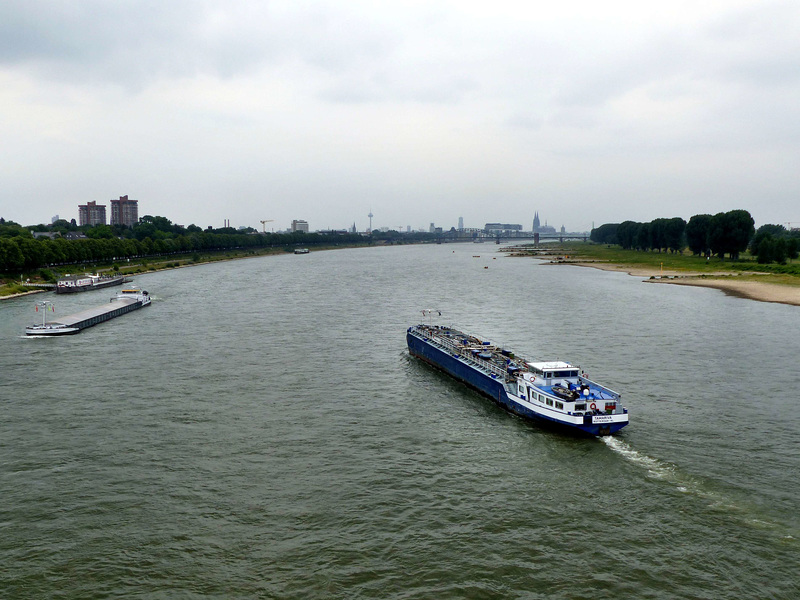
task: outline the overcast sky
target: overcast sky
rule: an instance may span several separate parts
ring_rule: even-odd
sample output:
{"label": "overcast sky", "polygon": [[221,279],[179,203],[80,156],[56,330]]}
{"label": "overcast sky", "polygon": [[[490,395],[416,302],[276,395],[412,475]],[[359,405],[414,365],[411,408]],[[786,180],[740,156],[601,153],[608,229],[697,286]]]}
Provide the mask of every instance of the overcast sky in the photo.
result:
{"label": "overcast sky", "polygon": [[77,204],[126,196],[139,200],[140,215],[162,215],[180,224],[248,226],[286,228],[292,219],[307,219],[311,229],[368,227],[371,208],[374,227],[454,227],[461,215],[467,228],[497,221],[530,225],[535,211],[551,225],[582,231],[596,224],[748,209],[758,224],[800,222],[800,2],[759,0],[629,1],[506,1],[334,2],[217,0],[73,1],[1,0],[0,5],[0,216],[25,224],[48,223],[53,215],[77,219]]}

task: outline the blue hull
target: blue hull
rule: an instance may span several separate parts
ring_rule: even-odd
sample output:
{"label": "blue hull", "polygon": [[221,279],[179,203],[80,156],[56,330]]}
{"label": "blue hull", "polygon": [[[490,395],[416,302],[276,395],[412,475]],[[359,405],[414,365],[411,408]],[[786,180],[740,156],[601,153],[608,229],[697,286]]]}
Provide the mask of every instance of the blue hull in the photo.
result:
{"label": "blue hull", "polygon": [[407,332],[407,342],[410,354],[428,363],[494,400],[499,405],[508,411],[530,420],[576,434],[594,436],[614,434],[627,424],[592,424],[590,416],[582,425],[575,425],[550,418],[535,412],[512,400],[507,393],[503,381],[494,375],[490,375],[473,367],[466,362]]}

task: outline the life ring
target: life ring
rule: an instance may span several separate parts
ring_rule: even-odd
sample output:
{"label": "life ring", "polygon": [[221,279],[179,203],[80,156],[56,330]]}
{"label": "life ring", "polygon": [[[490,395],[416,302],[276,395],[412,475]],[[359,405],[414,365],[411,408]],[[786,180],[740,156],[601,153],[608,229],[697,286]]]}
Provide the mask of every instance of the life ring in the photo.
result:
{"label": "life ring", "polygon": [[596,410],[597,408],[596,404],[595,403],[591,403],[590,405],[590,409],[592,410]]}

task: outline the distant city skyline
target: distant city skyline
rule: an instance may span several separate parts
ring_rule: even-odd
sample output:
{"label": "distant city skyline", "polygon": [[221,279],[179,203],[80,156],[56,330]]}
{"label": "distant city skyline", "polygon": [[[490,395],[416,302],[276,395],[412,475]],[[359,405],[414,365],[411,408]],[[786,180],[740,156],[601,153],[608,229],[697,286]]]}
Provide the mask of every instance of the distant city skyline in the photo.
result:
{"label": "distant city skyline", "polygon": [[[139,221],[138,208],[138,200],[129,199],[127,195],[108,201],[112,208],[112,215],[110,222],[106,220],[107,206],[91,200],[84,205],[78,205],[78,217],[75,222],[79,225],[118,224],[131,225]],[[436,225],[431,221],[427,227],[415,227],[409,224],[402,225],[373,227],[373,229],[385,231],[394,230],[402,232],[421,231],[431,231],[437,228],[447,231],[453,228],[457,230],[468,229],[483,230],[489,222],[481,224],[465,225],[464,216],[458,216],[456,225]],[[292,219],[286,228],[271,226],[271,230],[302,231],[328,231],[332,230],[369,231],[370,227],[358,228],[355,221],[348,227],[329,227],[311,228],[307,220]],[[232,224],[230,219],[224,219],[221,225],[209,224],[204,226],[196,222],[183,223],[171,218],[168,214],[145,214],[164,217],[177,224],[184,226],[192,224],[205,228],[232,227],[239,229],[248,228],[258,229],[258,227],[250,224]],[[521,230],[536,231],[539,219],[539,211],[534,211],[532,230],[527,228],[523,224],[519,224]],[[19,223],[25,226],[46,224],[45,219],[39,222]],[[260,220],[263,230],[267,222],[275,222],[272,220]],[[567,231],[590,231],[590,229],[574,229],[566,228]],[[371,210],[368,215],[370,222],[375,217]],[[58,215],[49,219],[51,224],[57,220]],[[0,214],[5,220],[17,221]],[[552,226],[548,230],[557,231]],[[71,217],[64,220],[70,221]]]}

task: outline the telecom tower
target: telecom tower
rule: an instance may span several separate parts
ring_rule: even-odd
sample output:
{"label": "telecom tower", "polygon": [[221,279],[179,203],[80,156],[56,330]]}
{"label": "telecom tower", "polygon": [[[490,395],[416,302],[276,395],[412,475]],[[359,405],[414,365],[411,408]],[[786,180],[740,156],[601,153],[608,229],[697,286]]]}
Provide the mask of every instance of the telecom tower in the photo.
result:
{"label": "telecom tower", "polygon": [[373,214],[370,208],[370,211],[368,215],[369,219],[370,219],[369,230],[370,234],[372,231],[372,219],[374,215]]}

